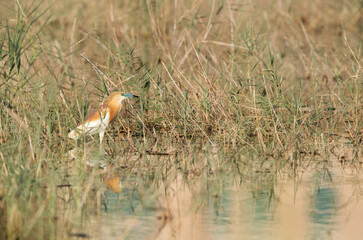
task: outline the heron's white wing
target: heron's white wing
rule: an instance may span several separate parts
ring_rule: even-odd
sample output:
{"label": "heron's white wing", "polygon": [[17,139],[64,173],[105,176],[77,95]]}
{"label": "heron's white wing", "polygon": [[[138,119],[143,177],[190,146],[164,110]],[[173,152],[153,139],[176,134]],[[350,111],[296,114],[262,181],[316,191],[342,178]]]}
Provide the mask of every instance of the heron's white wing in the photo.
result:
{"label": "heron's white wing", "polygon": [[108,110],[106,110],[104,115],[105,116],[101,115],[103,117],[96,119],[87,121],[86,123],[80,125],[68,134],[69,138],[76,139],[78,139],[82,134],[86,134],[91,135],[98,133],[103,132],[107,126],[109,122],[110,115]]}

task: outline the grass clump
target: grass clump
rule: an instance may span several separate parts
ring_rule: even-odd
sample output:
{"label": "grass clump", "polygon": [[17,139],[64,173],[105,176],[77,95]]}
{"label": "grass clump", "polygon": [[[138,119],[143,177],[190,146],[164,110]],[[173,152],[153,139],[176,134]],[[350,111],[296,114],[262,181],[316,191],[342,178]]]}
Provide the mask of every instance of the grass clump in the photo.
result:
{"label": "grass clump", "polygon": [[[327,157],[331,153],[346,161],[360,162],[362,155],[362,48],[361,3],[355,0],[344,4],[339,1],[301,2],[292,1],[284,6],[276,2],[256,1],[242,5],[221,1],[124,1],[120,2],[98,1],[56,2],[44,0],[33,4],[17,1],[1,4],[0,37],[0,177],[1,236],[8,239],[57,238],[70,237],[77,222],[87,213],[86,206],[101,207],[100,190],[92,190],[103,177],[97,170],[86,170],[86,158],[76,163],[68,159],[68,152],[75,144],[67,138],[68,131],[84,119],[91,106],[97,106],[107,94],[113,91],[129,92],[140,96],[140,102],[125,105],[120,116],[109,130],[105,150],[113,163],[120,155],[125,157],[115,162],[148,176],[149,180],[170,182],[171,170],[193,173],[198,176],[217,171],[232,173],[245,177],[257,172],[274,174],[287,166]],[[148,159],[150,153],[170,153],[172,157],[162,161]],[[345,155],[338,150],[343,143],[348,147],[351,154]],[[135,152],[139,154],[136,162],[131,160]]]}

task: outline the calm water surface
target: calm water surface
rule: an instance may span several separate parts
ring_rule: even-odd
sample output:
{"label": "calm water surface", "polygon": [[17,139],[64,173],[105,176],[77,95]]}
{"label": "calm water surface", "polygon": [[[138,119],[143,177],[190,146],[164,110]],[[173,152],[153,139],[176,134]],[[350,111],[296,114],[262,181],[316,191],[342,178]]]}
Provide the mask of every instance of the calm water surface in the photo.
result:
{"label": "calm water surface", "polygon": [[362,185],[362,179],[357,168],[353,167],[345,167],[336,162],[335,166],[329,166],[329,171],[325,167],[317,166],[299,171],[294,178],[283,173],[272,180],[243,180],[229,176],[211,176],[207,178],[195,178],[192,182],[180,175],[166,185],[154,186],[154,193],[130,187],[123,188],[121,193],[115,193],[108,187],[103,194],[103,206],[101,214],[92,217],[88,234],[94,239],[363,239],[363,228],[360,223],[363,215]]}

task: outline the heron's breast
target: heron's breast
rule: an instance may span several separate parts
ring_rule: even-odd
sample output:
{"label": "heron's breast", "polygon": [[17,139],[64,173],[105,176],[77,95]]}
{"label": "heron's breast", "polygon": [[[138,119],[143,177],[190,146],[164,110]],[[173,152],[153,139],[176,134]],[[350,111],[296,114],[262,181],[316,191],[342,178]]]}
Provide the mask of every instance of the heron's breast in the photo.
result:
{"label": "heron's breast", "polygon": [[121,108],[121,105],[119,104],[112,104],[114,105],[110,105],[108,109],[109,117],[109,122],[113,121],[115,117],[116,117],[119,112]]}
{"label": "heron's breast", "polygon": [[87,118],[85,122],[86,123],[94,125],[97,123],[102,124],[100,123],[108,124],[109,122],[109,118],[110,118],[109,114],[109,110],[106,108],[100,108],[90,113]]}

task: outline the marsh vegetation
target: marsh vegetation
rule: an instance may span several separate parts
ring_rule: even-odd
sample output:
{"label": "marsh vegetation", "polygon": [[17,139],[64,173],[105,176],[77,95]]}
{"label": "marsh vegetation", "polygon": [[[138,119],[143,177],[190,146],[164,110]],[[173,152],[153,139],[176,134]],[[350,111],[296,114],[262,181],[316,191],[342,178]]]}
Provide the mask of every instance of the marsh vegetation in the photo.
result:
{"label": "marsh vegetation", "polygon": [[[355,213],[362,213],[361,168],[362,160],[362,102],[362,44],[363,34],[362,1],[281,1],[167,1],[163,0],[87,1],[35,1],[2,0],[0,7],[0,239],[73,239],[77,238],[122,239],[164,239],[237,238],[243,234],[250,239],[272,236],[278,239],[291,239],[289,229],[299,234],[294,238],[315,239],[348,235],[362,230],[356,225]],[[99,145],[98,140],[87,136],[77,141],[67,139],[68,132],[85,119],[87,113],[115,90],[140,96],[138,101],[126,101],[120,114],[108,129],[103,144]],[[344,233],[335,225],[339,224],[353,230]],[[324,211],[333,197],[332,211]],[[276,223],[275,219],[284,219],[284,224]],[[359,208],[350,207],[353,201]],[[312,204],[304,205],[307,199]]]}

